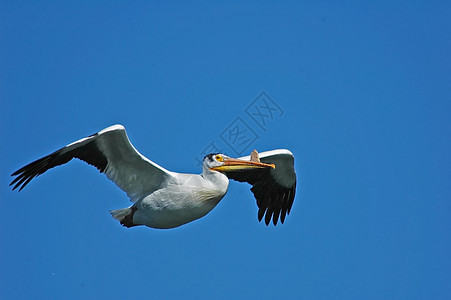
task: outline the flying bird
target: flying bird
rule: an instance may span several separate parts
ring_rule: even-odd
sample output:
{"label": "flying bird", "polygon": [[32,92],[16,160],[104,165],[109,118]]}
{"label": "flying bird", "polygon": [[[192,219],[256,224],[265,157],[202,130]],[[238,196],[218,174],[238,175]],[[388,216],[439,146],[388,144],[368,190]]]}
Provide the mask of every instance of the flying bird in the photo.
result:
{"label": "flying bird", "polygon": [[203,217],[213,209],[225,195],[228,189],[229,179],[249,183],[258,205],[258,220],[265,218],[266,226],[272,220],[275,226],[280,218],[282,224],[287,214],[289,214],[295,197],[296,179],[293,154],[288,150],[281,149],[259,153],[255,151],[249,156],[236,159],[220,153],[209,154],[204,157],[202,174],[188,174],[169,171],[141,155],[130,142],[123,125],[114,125],[99,132],[70,144],[17,170],[10,176],[16,176],[11,183],[12,188],[21,190],[34,178],[52,168],[69,162],[73,158],[78,158],[95,167],[103,173],[127,194],[133,204],[129,207],[110,211],[111,215],[125,227],[143,225],[153,228],[164,229],[177,227]]}

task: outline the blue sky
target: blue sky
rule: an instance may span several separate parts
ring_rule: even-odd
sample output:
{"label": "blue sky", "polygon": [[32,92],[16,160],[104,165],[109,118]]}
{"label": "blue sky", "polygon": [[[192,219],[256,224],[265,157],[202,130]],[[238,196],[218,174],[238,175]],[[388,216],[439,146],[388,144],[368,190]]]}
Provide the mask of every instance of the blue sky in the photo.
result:
{"label": "blue sky", "polygon": [[[95,1],[91,3],[40,1],[2,1],[0,5],[0,60],[1,146],[0,229],[0,298],[9,299],[151,298],[218,299],[449,299],[451,295],[450,181],[451,45],[450,2],[382,1],[377,3],[313,1],[276,3],[265,1],[171,3]],[[69,143],[116,123],[124,124],[135,148],[152,160],[172,171],[200,173],[197,160],[212,143],[230,155],[288,147],[294,154],[299,186],[293,208],[284,225],[270,226],[257,222],[257,208],[248,185],[232,182],[227,195],[215,209],[204,218],[174,230],[155,230],[144,227],[125,229],[107,211],[129,206],[128,197],[95,169],[76,160],[37,178],[19,194],[9,190],[10,174],[18,168]],[[261,93],[266,92],[266,103],[279,107],[261,126],[246,112],[262,105]],[[223,134],[238,124],[254,136],[238,150]]]}

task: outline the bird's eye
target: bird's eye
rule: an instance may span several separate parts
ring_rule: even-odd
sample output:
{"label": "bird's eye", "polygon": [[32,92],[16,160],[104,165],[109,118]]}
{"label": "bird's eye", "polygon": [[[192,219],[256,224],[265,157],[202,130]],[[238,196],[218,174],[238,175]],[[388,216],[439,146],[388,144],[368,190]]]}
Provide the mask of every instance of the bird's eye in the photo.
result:
{"label": "bird's eye", "polygon": [[216,155],[215,158],[216,160],[222,162],[223,160],[222,156],[220,155]]}

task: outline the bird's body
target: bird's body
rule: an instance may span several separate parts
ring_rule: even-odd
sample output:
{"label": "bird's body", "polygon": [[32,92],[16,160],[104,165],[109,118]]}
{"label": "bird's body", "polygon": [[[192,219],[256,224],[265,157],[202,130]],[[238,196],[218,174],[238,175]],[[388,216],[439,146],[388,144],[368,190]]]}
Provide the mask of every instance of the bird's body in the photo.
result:
{"label": "bird's body", "polygon": [[193,174],[179,174],[169,181],[166,186],[146,196],[141,200],[137,201],[134,205],[137,209],[133,218],[133,223],[154,228],[173,228],[195,220],[204,216],[212,210],[226,194],[228,187],[229,180],[224,174],[209,170],[201,175]]}
{"label": "bird's body", "polygon": [[107,128],[95,134],[77,141],[16,171],[12,176],[18,176],[12,181],[13,189],[25,187],[33,178],[56,166],[66,163],[73,158],[78,158],[96,167],[128,194],[133,203],[130,207],[111,211],[112,216],[127,227],[142,225],[161,229],[177,227],[202,217],[212,210],[226,194],[229,184],[229,178],[241,181],[247,181],[253,185],[252,190],[257,199],[260,221],[266,212],[265,221],[267,225],[272,217],[275,225],[280,215],[281,223],[285,218],[285,214],[289,212],[293,202],[296,183],[292,154],[287,150],[276,150],[263,153],[259,157],[245,157],[241,159],[233,159],[222,154],[210,154],[204,157],[202,174],[188,174],[169,171],[142,156],[130,143],[123,126],[116,125]]}

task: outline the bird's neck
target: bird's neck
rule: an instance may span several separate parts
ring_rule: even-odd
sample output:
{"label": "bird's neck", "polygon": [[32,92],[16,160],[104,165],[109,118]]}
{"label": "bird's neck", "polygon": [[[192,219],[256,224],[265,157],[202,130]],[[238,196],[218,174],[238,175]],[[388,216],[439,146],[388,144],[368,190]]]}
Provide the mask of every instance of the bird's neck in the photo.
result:
{"label": "bird's neck", "polygon": [[224,191],[224,193],[226,192],[228,188],[229,180],[226,175],[222,173],[217,171],[213,171],[206,167],[203,168],[202,177],[210,182],[219,189]]}

